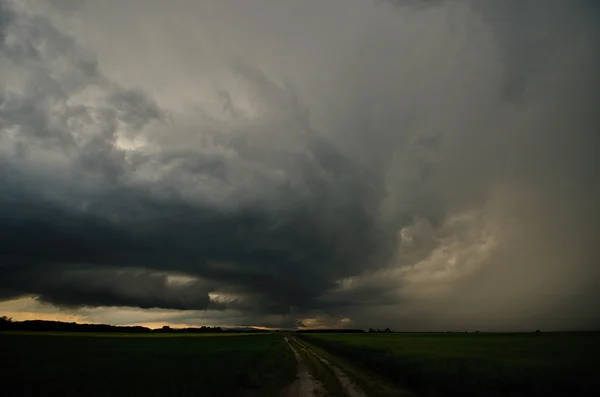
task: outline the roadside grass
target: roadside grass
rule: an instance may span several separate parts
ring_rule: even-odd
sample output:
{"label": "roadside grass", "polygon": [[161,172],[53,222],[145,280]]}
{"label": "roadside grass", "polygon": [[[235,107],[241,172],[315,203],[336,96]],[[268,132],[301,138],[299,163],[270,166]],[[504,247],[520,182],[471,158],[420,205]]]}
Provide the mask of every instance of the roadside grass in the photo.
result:
{"label": "roadside grass", "polygon": [[293,338],[289,338],[291,344],[308,366],[310,371],[324,387],[327,391],[329,397],[343,397],[344,394],[342,386],[331,368],[319,360],[319,358],[309,352]]}
{"label": "roadside grass", "polygon": [[[270,347],[265,351],[260,353],[254,360],[242,381],[239,394],[245,397],[254,396],[260,397],[265,396],[277,396],[282,388],[292,383],[296,375],[296,359],[284,340],[280,335],[274,335],[274,341]],[[238,334],[241,336],[252,336],[247,334]]]}
{"label": "roadside grass", "polygon": [[401,387],[411,390],[422,396],[438,396],[457,395],[469,397],[506,396],[518,397],[531,396],[591,396],[600,395],[600,379],[597,375],[600,352],[600,333],[487,334],[483,333],[459,334],[450,333],[446,334],[320,334],[302,335],[304,339],[328,352],[346,359],[353,364],[360,364]]}
{"label": "roadside grass", "polygon": [[101,335],[61,335],[38,332],[26,334],[0,333],[0,347],[3,371],[0,381],[0,394],[8,396],[67,396],[71,395],[100,396],[205,396],[209,397],[250,396],[277,396],[280,390],[294,379],[296,362],[280,334],[237,335],[220,335],[213,337],[204,334],[191,336]]}

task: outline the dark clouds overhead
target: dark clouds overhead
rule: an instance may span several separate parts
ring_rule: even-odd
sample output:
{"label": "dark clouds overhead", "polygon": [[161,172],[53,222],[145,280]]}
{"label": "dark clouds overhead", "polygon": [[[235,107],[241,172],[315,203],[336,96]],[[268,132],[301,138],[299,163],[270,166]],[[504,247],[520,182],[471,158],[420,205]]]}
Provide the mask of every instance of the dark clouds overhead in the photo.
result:
{"label": "dark clouds overhead", "polygon": [[196,310],[244,325],[345,324],[416,329],[463,328],[495,329],[597,327],[600,321],[594,284],[600,279],[599,212],[598,33],[598,8],[588,1],[434,1],[428,2],[312,1],[273,3],[266,1],[147,2],[142,10],[137,1],[75,2],[17,2],[0,0],[0,300],[29,295],[65,308],[110,306]]}

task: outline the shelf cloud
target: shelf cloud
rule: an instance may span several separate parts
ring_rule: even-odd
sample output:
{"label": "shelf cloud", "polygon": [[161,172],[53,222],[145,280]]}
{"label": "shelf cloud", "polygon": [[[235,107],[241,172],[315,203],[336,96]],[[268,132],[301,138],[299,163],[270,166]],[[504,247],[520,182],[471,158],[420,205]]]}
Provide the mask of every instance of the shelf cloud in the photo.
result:
{"label": "shelf cloud", "polygon": [[501,2],[490,0],[425,1],[313,0],[275,2],[263,0],[169,1],[0,0],[0,299],[5,310],[21,307],[24,297],[35,297],[34,311],[88,315],[88,321],[126,322],[118,313],[135,311],[135,322],[209,323],[279,327],[317,326],[390,327],[400,330],[461,330],[590,329],[600,327],[600,246],[600,141],[598,99],[600,74],[599,8],[595,1],[530,0]]}

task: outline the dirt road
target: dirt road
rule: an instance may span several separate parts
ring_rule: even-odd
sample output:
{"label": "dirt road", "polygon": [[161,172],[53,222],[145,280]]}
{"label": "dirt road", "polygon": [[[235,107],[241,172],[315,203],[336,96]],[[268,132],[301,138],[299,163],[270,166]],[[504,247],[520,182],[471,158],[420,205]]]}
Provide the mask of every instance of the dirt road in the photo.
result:
{"label": "dirt road", "polygon": [[285,339],[293,353],[297,361],[297,369],[296,380],[289,386],[282,390],[280,397],[308,397],[327,396],[324,388],[320,382],[316,380],[310,372],[308,366],[296,350],[290,343],[287,336]]}
{"label": "dirt road", "polygon": [[[281,397],[303,397],[326,396],[327,392],[322,385],[310,372],[308,367],[300,355],[292,345],[287,336],[285,339],[296,358],[298,362],[297,379],[292,385],[282,392]],[[326,359],[317,354],[308,346],[297,339],[293,337],[293,341],[296,343],[309,354],[313,355],[325,365],[331,369],[335,375],[343,389],[345,396],[350,397],[366,397],[366,394],[338,367]]]}

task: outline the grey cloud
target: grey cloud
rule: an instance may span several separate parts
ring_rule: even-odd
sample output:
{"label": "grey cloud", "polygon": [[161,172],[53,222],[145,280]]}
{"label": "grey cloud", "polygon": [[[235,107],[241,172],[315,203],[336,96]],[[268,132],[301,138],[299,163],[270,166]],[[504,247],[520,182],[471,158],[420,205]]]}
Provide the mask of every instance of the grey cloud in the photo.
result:
{"label": "grey cloud", "polygon": [[117,110],[119,119],[124,122],[131,125],[137,129],[141,128],[148,123],[148,120],[159,119],[163,118],[161,110],[154,101],[150,100],[144,92],[139,90],[125,90],[121,89],[111,93],[108,100]]}
{"label": "grey cloud", "polygon": [[[351,325],[422,329],[465,327],[508,329],[535,325],[589,327],[599,324],[592,285],[599,278],[599,252],[593,240],[598,234],[598,117],[595,111],[598,82],[597,12],[588,2],[541,2],[445,1],[376,3],[360,0],[326,5],[316,0],[276,6],[261,0],[251,7],[232,1],[166,5],[152,1],[133,25],[116,2],[78,3],[76,12],[34,1],[27,7],[2,1],[0,72],[0,296],[7,298],[28,294],[58,305],[159,307],[192,311],[178,320],[193,322],[198,310],[207,310],[224,323],[278,326],[321,325],[351,318]],[[196,280],[180,284],[168,281],[175,273]],[[287,14],[305,16],[282,26]],[[179,20],[178,28],[157,21]]]}
{"label": "grey cloud", "polygon": [[8,26],[12,17],[12,12],[10,8],[3,2],[4,3],[0,3],[0,38],[3,45],[4,43],[5,38],[6,33],[5,33]]}
{"label": "grey cloud", "polygon": [[133,306],[143,308],[169,308],[183,310],[200,310],[213,306],[208,294],[209,288],[203,282],[193,281],[181,283],[169,282],[167,275],[143,270],[105,268],[101,267],[91,268],[84,266],[71,266],[67,267],[55,267],[49,272],[47,267],[38,270],[38,275],[43,276],[35,280],[11,280],[12,286],[21,281],[24,291],[31,291],[37,295],[40,301],[69,307],[90,306]]}

